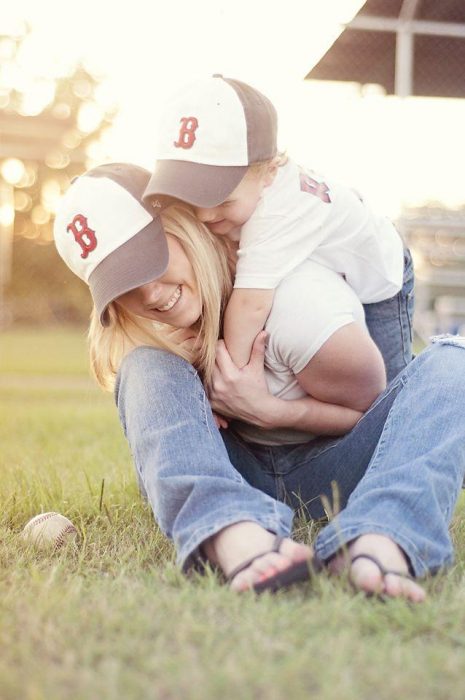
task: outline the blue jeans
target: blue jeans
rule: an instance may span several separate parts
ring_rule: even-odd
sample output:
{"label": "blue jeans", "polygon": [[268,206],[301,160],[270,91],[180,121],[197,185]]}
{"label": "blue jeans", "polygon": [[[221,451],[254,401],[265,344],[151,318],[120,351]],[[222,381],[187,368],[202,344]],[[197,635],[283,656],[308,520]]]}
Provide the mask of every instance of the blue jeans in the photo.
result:
{"label": "blue jeans", "polygon": [[392,298],[376,303],[364,305],[365,318],[370,335],[380,350],[385,363],[388,383],[395,378],[401,370],[405,368],[412,358],[412,329],[414,306],[414,274],[412,258],[409,249],[404,249],[404,267],[403,286],[399,293]]}
{"label": "blue jeans", "polygon": [[321,438],[300,445],[269,447],[243,442],[232,430],[218,431],[201,383],[194,369],[185,361],[162,350],[146,347],[135,348],[123,361],[116,386],[116,398],[123,427],[130,445],[141,486],[161,528],[175,543],[179,564],[185,569],[196,563],[201,543],[227,525],[249,519],[284,537],[290,534],[295,508],[303,507],[312,518],[323,516],[321,496],[326,495],[331,508],[337,507],[332,494],[337,490],[339,513],[320,531],[315,544],[317,554],[326,561],[343,545],[364,533],[381,533],[395,540],[407,554],[413,574],[420,576],[452,563],[453,553],[448,527],[465,472],[465,337],[441,337],[407,366],[348,434],[339,438]]}

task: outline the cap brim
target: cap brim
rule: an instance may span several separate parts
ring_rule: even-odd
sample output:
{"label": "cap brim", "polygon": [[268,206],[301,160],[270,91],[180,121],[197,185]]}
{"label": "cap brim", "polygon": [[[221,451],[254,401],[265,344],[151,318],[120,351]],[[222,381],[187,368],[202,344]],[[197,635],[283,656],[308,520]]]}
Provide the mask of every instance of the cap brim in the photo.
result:
{"label": "cap brim", "polygon": [[162,160],[157,162],[155,171],[151,178],[143,195],[143,201],[147,203],[152,198],[159,195],[172,197],[195,206],[204,207],[213,207],[223,203],[238,185],[246,173],[249,166],[218,166],[195,163],[184,161]]}
{"label": "cap brim", "polygon": [[158,217],[105,258],[95,269],[89,277],[89,284],[97,313],[103,326],[108,326],[107,310],[108,304],[123,294],[139,286],[147,283],[163,275],[167,268],[169,257],[168,247],[165,234]]}

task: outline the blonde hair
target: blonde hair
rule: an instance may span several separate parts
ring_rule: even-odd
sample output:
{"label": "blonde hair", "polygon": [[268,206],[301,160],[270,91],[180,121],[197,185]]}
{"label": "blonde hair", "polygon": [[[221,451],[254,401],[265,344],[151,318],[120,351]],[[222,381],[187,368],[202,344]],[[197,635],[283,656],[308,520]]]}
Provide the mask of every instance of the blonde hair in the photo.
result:
{"label": "blonde hair", "polygon": [[194,365],[207,385],[210,381],[215,359],[216,342],[220,334],[223,312],[232,290],[232,252],[223,237],[214,237],[187,206],[175,206],[167,209],[161,216],[165,232],[179,240],[192,266],[201,302],[201,316],[194,328],[199,338],[194,350],[189,350],[173,341],[170,337],[173,327],[138,316],[125,310],[115,302],[111,302],[108,307],[109,326],[103,327],[94,308],[92,312],[88,338],[91,372],[102,388],[111,391],[114,386],[116,375],[123,358],[135,347],[147,345],[163,349],[178,355]]}
{"label": "blonde hair", "polygon": [[271,158],[253,163],[249,166],[247,173],[249,173],[258,176],[258,177],[265,173],[268,168],[273,165],[280,167],[284,166],[288,161],[288,155],[284,152],[279,152],[272,158]]}

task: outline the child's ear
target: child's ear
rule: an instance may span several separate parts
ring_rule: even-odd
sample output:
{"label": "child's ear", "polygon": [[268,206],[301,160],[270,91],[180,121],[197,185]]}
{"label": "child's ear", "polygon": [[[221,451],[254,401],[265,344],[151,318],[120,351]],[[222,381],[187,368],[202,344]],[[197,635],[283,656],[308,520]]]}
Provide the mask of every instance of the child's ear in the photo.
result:
{"label": "child's ear", "polygon": [[273,182],[276,176],[279,167],[280,161],[279,157],[274,157],[269,163],[265,172],[264,179],[264,187],[270,186]]}

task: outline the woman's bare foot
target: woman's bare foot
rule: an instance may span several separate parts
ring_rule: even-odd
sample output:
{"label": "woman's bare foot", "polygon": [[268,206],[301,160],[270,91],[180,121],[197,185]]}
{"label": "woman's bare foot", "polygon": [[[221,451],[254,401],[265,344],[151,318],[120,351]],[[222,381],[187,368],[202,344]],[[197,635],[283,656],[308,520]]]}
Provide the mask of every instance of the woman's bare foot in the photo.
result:
{"label": "woman's bare foot", "polygon": [[250,589],[256,584],[274,576],[278,573],[284,571],[294,564],[305,561],[311,562],[312,552],[310,547],[293,541],[288,538],[284,539],[278,552],[270,551],[276,536],[253,521],[243,521],[227,527],[203,543],[202,549],[210,562],[219,565],[227,577],[235,568],[252,557],[263,553],[244,570],[238,573],[231,582],[231,588],[235,591],[244,591]]}
{"label": "woman's bare foot", "polygon": [[[412,579],[393,573],[385,574],[380,566],[390,572],[408,575],[409,571],[406,557],[400,547],[392,540],[384,535],[372,534],[367,534],[359,537],[349,544],[347,554],[343,553],[334,557],[328,565],[328,569],[333,573],[339,574],[346,567],[348,558],[350,567],[349,578],[353,585],[358,589],[370,594],[381,594],[390,597],[400,597],[415,603],[424,601],[426,594],[423,588]],[[373,561],[360,555],[368,555],[379,561],[380,567]]]}

